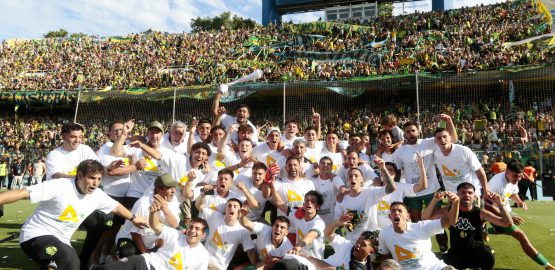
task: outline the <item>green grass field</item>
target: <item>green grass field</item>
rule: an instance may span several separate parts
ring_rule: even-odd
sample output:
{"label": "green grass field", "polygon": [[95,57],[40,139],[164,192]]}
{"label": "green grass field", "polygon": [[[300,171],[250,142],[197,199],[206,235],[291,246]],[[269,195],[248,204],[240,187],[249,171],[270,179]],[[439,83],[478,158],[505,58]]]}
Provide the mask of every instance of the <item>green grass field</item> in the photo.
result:
{"label": "green grass field", "polygon": [[[534,246],[549,260],[553,263],[555,262],[555,202],[535,202],[528,202],[529,208],[528,212],[521,209],[512,210],[525,219],[525,223],[521,227],[527,234]],[[491,235],[489,244],[495,250],[496,256],[496,269],[543,269],[525,255],[516,240],[509,236],[499,235]],[[0,239],[9,236],[11,232],[18,232],[25,219],[34,211],[34,206],[27,201],[22,201],[5,206],[5,216],[0,219]],[[37,265],[29,259],[20,249],[17,238],[14,240],[0,244],[0,269],[38,269]],[[79,251],[86,233],[78,231],[74,236],[72,244]]]}

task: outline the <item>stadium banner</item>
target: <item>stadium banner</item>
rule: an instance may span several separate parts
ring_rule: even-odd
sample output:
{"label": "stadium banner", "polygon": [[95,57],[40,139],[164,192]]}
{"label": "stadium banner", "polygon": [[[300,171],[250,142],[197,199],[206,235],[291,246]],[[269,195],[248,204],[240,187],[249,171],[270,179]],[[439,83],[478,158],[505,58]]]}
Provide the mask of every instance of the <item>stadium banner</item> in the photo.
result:
{"label": "stadium banner", "polygon": [[288,59],[293,59],[302,58],[314,60],[325,61],[332,61],[353,60],[368,63],[374,66],[380,66],[382,57],[380,53],[373,52],[373,51],[361,49],[362,50],[356,50],[341,52],[323,52],[301,51],[294,50],[285,52],[281,54],[281,61]]}
{"label": "stadium banner", "polygon": [[78,91],[68,91],[62,90],[60,91],[20,91],[4,92],[0,92],[0,103],[21,104],[69,104],[74,103],[77,99]]}
{"label": "stadium banner", "polygon": [[319,21],[317,22],[313,22],[297,24],[293,24],[289,25],[289,29],[292,33],[297,34],[320,33],[328,33],[335,29],[340,31],[342,30],[345,32],[372,33],[374,30],[372,27],[355,25],[339,23],[331,22],[325,22]]}
{"label": "stadium banner", "polygon": [[503,44],[504,49],[505,48],[509,48],[515,46],[522,45],[526,45],[530,48],[536,47],[542,50],[550,49],[551,48],[555,47],[555,33],[550,33],[548,34],[533,37],[519,41],[515,42],[507,42]]}

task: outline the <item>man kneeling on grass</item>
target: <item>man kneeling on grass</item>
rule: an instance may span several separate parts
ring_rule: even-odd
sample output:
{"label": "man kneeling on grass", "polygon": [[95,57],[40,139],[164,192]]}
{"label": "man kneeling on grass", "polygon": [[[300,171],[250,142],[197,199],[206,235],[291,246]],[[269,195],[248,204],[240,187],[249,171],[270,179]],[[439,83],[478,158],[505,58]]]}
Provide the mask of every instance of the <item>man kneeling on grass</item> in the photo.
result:
{"label": "man kneeling on grass", "polygon": [[18,190],[13,190],[0,194],[0,205],[14,202],[25,199],[30,199],[32,203],[39,203],[34,212],[26,221],[22,227],[20,238],[20,245],[23,251],[43,269],[80,269],[80,261],[76,251],[70,246],[70,240],[73,234],[86,217],[94,211],[99,210],[107,213],[112,212],[130,221],[137,227],[149,226],[145,218],[133,215],[130,211],[104,193],[99,187],[101,179],[104,174],[104,167],[96,160],[85,160],[78,165],[76,177],[72,179],[62,178],[48,181]]}

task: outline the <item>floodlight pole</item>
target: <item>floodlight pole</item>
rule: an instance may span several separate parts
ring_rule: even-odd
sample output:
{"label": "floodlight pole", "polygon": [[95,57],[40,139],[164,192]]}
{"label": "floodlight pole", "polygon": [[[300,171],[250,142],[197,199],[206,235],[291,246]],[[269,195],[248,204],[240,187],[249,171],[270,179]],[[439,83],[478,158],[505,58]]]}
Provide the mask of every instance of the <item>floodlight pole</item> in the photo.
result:
{"label": "floodlight pole", "polygon": [[416,94],[417,112],[417,122],[420,127],[420,109],[419,92],[419,82],[418,78],[419,72],[417,71],[415,72],[416,86]]}
{"label": "floodlight pole", "polygon": [[286,83],[284,80],[283,85],[283,124],[285,124],[286,120]]}
{"label": "floodlight pole", "polygon": [[81,91],[81,85],[79,85],[78,94],[76,104],[74,118],[73,122],[76,123],[77,123],[76,119],[77,119],[78,110],[79,106]]}
{"label": "floodlight pole", "polygon": [[172,124],[175,123],[175,119],[176,103],[176,87],[174,87],[173,103],[172,121]]}

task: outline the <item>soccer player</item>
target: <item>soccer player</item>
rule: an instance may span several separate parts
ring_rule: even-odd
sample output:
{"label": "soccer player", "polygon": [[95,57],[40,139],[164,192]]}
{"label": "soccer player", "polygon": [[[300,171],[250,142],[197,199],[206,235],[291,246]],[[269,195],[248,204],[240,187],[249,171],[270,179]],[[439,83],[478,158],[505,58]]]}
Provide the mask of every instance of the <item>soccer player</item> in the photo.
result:
{"label": "soccer player", "polygon": [[205,247],[208,251],[210,255],[210,266],[222,270],[226,269],[230,264],[239,244],[241,244],[248,257],[250,264],[255,265],[257,261],[253,243],[251,239],[250,234],[245,228],[241,226],[238,220],[242,204],[240,200],[232,198],[227,201],[225,211],[225,215],[206,206],[204,194],[202,194],[195,204],[200,214],[200,217],[204,219],[208,222],[210,230],[207,239],[205,243]]}
{"label": "soccer player", "polygon": [[434,151],[434,159],[442,178],[444,186],[446,191],[457,192],[456,188],[460,183],[465,182],[471,183],[478,188],[476,191],[477,196],[481,196],[481,192],[479,189],[481,187],[486,195],[488,190],[488,186],[487,177],[475,153],[468,147],[452,143],[451,134],[444,128],[438,128],[434,133],[435,142],[437,146]]}
{"label": "soccer player", "polygon": [[104,167],[97,160],[86,160],[77,165],[77,172],[74,179],[56,179],[22,189],[0,193],[0,205],[14,202],[28,198],[32,203],[39,203],[34,212],[25,222],[21,229],[20,246],[25,253],[43,269],[50,267],[62,269],[80,269],[80,260],[75,250],[71,247],[70,240],[73,234],[86,217],[96,210],[106,213],[112,212],[130,221],[137,227],[149,226],[146,218],[134,215],[122,205],[118,203],[103,192],[99,187],[101,179],[104,173]]}
{"label": "soccer player", "polygon": [[[474,268],[479,268],[483,270],[493,269],[495,262],[495,257],[493,251],[489,246],[485,245],[482,236],[482,224],[487,221],[498,226],[505,227],[510,227],[512,223],[509,213],[503,209],[502,204],[501,197],[497,194],[490,191],[489,196],[496,206],[500,207],[501,215],[499,216],[485,209],[481,209],[475,205],[476,198],[475,193],[475,188],[471,183],[463,182],[457,186],[457,194],[460,198],[459,215],[458,222],[449,228],[450,238],[450,247],[447,253],[443,255],[443,259],[446,263],[459,269]],[[423,220],[438,219],[449,214],[449,207],[437,209],[428,206],[423,213]],[[431,204],[439,203],[443,196],[442,192],[437,192],[432,200]]]}
{"label": "soccer player", "polygon": [[291,224],[289,218],[282,216],[278,216],[275,220],[273,225],[271,226],[258,222],[252,222],[248,217],[249,211],[247,208],[243,207],[240,221],[242,226],[246,228],[251,233],[256,235],[255,245],[258,261],[256,268],[270,268],[277,262],[283,258],[287,252],[293,248],[293,246],[286,236],[288,234],[288,230]]}
{"label": "soccer player", "polygon": [[[375,215],[377,211],[374,209],[384,196],[393,192],[396,190],[396,184],[393,179],[386,176],[386,181],[387,185],[384,187],[373,187],[363,188],[362,184],[363,178],[362,173],[358,168],[353,168],[348,171],[347,184],[349,187],[349,192],[344,197],[341,202],[337,202],[335,206],[335,218],[337,219],[345,213],[347,213],[352,217],[351,224],[347,229],[346,238],[349,240],[356,241],[363,231],[369,230],[374,231],[379,229]],[[382,163],[382,160],[377,160],[378,164]]]}
{"label": "soccer player", "polygon": [[109,261],[104,267],[105,270],[135,270],[158,269],[208,269],[209,254],[201,242],[209,229],[206,221],[200,218],[193,218],[189,224],[188,229],[181,232],[175,229],[163,225],[159,218],[159,214],[161,210],[161,206],[154,202],[149,209],[150,213],[149,223],[151,228],[161,240],[163,238],[164,245],[156,251],[139,255],[135,255],[115,261]]}
{"label": "soccer player", "polygon": [[[505,172],[500,173],[496,175],[490,180],[489,184],[492,191],[500,195],[503,203],[503,207],[509,212],[512,212],[509,204],[509,198],[515,201],[517,205],[527,211],[528,208],[525,202],[521,200],[518,194],[518,182],[523,178],[523,166],[518,162],[514,160],[507,164],[507,168]],[[497,234],[505,234],[510,235],[520,243],[521,247],[526,254],[538,264],[547,269],[555,269],[544,256],[533,247],[526,235],[526,233],[516,226],[522,224],[523,220],[513,215],[512,219],[517,224],[513,224],[509,227],[501,227],[493,224],[493,227],[488,229],[488,233]],[[485,203],[485,208],[499,215],[501,209],[488,199]]]}
{"label": "soccer player", "polygon": [[[406,270],[411,270],[440,269],[445,270],[454,268],[448,266],[442,261],[438,259],[432,251],[431,236],[436,234],[443,233],[443,229],[453,225],[458,221],[459,203],[459,199],[457,195],[446,191],[445,196],[453,203],[447,215],[437,220],[420,221],[415,223],[411,222],[407,207],[403,202],[395,202],[391,204],[390,213],[389,215],[392,225],[382,230],[379,235],[379,253],[383,255],[382,259],[392,258],[398,262]],[[434,207],[432,204],[427,207]]]}

